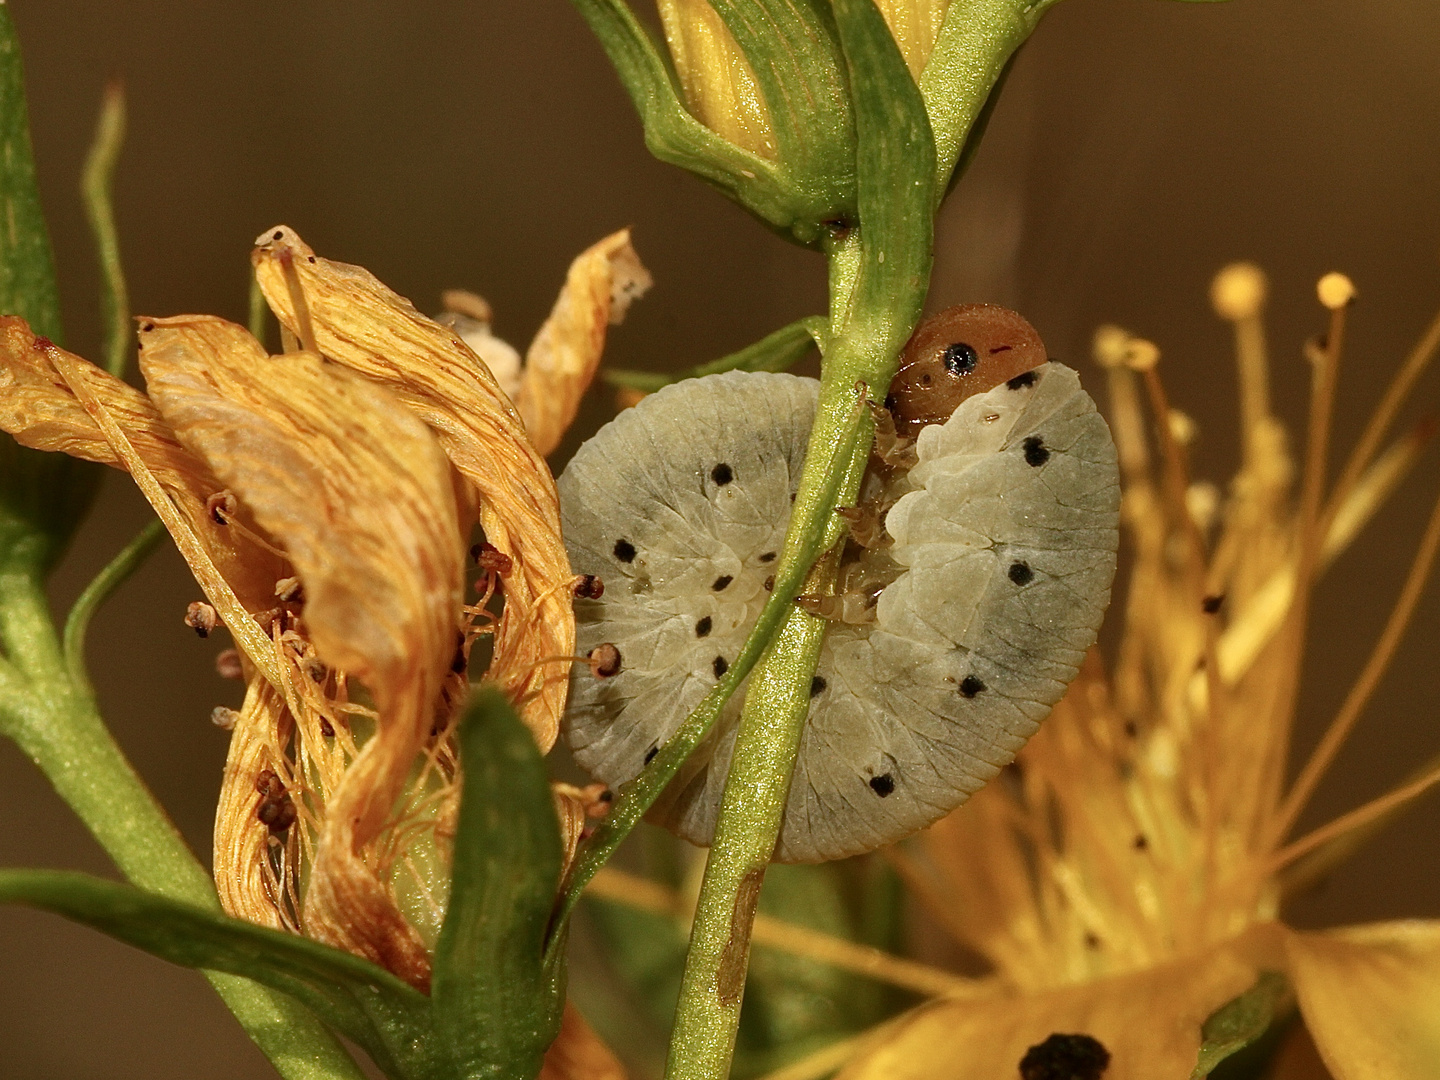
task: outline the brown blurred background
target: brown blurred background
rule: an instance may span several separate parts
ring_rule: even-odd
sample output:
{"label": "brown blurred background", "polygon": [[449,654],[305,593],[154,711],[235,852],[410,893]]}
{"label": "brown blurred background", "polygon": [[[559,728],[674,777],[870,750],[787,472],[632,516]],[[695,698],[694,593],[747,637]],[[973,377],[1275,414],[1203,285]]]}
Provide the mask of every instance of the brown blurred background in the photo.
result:
{"label": "brown blurred background", "polygon": [[[250,240],[284,221],[325,255],[365,265],[426,310],[445,287],[470,287],[492,300],[499,333],[523,348],[547,311],[571,256],[626,223],[658,283],[610,339],[610,363],[659,369],[711,359],[824,306],[821,260],[779,241],[689,176],[651,161],[617,80],[566,0],[238,3],[13,0],[26,58],[37,158],[55,240],[70,347],[98,356],[97,277],[76,183],[105,79],[121,74],[129,89],[131,133],[118,176],[118,221],[136,313],[213,312],[244,321]],[[1339,447],[1347,449],[1386,378],[1440,303],[1440,6],[1420,0],[1246,0],[1210,5],[1141,0],[1071,0],[1052,11],[1019,60],[979,161],[942,216],[932,305],[994,299],[1023,309],[1058,356],[1092,373],[1087,346],[1096,324],[1113,320],[1158,341],[1172,400],[1199,420],[1198,473],[1222,481],[1235,461],[1230,334],[1205,301],[1210,275],[1236,257],[1258,260],[1272,275],[1271,335],[1278,407],[1292,423],[1301,420],[1307,374],[1298,346],[1323,323],[1312,286],[1330,268],[1349,272],[1358,286],[1338,423]],[[46,915],[0,908],[0,1075],[8,1079],[246,1078],[273,1075],[200,979]],[[207,716],[240,695],[212,669],[222,641],[198,641],[180,618],[198,592],[173,550],[162,550],[95,621],[90,654],[102,704],[122,744],[204,858],[226,740]],[[1433,451],[1399,497],[1330,573],[1316,601],[1302,703],[1301,750],[1308,749],[1344,694],[1385,619],[1440,478]],[[1389,677],[1306,820],[1315,824],[1375,793],[1440,748],[1439,592],[1432,587]],[[1440,913],[1436,801],[1393,826],[1293,916],[1304,925]],[[0,863],[110,871],[107,860],[29,764],[7,743],[0,750]],[[63,605],[149,516],[130,484],[114,475],[54,589]],[[1426,379],[1411,419],[1440,406],[1440,380]],[[609,415],[596,394],[577,438]]]}

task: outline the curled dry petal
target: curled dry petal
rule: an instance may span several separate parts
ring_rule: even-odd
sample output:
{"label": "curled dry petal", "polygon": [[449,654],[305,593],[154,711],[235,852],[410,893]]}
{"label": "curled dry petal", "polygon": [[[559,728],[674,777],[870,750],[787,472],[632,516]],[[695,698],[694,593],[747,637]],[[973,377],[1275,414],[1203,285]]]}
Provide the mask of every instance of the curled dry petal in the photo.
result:
{"label": "curled dry petal", "polygon": [[305,628],[321,661],[358,677],[370,690],[379,714],[376,732],[350,766],[338,790],[327,793],[327,812],[305,902],[307,933],[375,960],[418,986],[428,980],[428,957],[416,933],[402,918],[371,844],[379,837],[432,728],[435,701],[453,655],[461,593],[463,554],[449,467],[432,434],[398,400],[377,385],[305,352],[270,358],[246,331],[221,319],[191,316],[151,321],[140,360],[152,396],[184,444],[200,455],[285,549],[305,590]]}
{"label": "curled dry petal", "polygon": [[286,908],[276,876],[269,867],[269,829],[257,816],[257,782],[263,770],[280,768],[284,760],[282,747],[289,734],[289,719],[283,695],[262,678],[251,679],[244,703],[235,722],[223,778],[214,831],[214,877],[221,905],[229,915],[279,930],[287,928],[282,913]]}
{"label": "curled dry petal", "polygon": [[255,613],[273,606],[273,585],[282,561],[253,540],[253,525],[242,507],[238,515],[242,530],[220,525],[206,510],[207,499],[225,487],[201,460],[180,444],[169,424],[143,394],[106,372],[34,335],[23,319],[5,315],[0,318],[0,427],[23,445],[122,468],[126,467],[119,453],[58,368],[57,362],[80,380],[82,390],[110,416],[213,561],[215,568],[246,610]]}
{"label": "curled dry petal", "polygon": [[450,461],[478,496],[480,521],[488,541],[512,560],[513,572],[502,577],[505,601],[490,674],[510,696],[543,752],[553,746],[568,687],[568,667],[548,661],[573,653],[574,620],[569,591],[571,572],[560,534],[558,499],[548,465],[526,436],[521,419],[481,361],[451,331],[423,315],[363,268],[318,258],[292,230],[281,227],[263,233],[252,256],[258,281],[278,320],[302,341],[312,340],[321,355],[388,388],[434,431]]}
{"label": "curled dry petal", "polygon": [[610,235],[581,254],[571,264],[565,284],[550,315],[530,345],[515,403],[523,419],[531,442],[542,455],[552,453],[574,419],[582,396],[593,378],[602,354],[608,325],[621,323],[630,303],[651,287],[652,279],[631,246],[628,228]]}

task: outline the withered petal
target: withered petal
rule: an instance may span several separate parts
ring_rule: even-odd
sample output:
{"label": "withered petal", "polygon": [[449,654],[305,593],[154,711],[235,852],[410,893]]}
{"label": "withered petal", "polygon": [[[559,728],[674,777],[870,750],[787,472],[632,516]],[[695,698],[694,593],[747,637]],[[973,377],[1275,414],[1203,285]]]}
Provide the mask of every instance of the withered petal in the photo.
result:
{"label": "withered petal", "polygon": [[[489,674],[510,696],[543,752],[553,746],[568,687],[568,668],[540,662],[573,653],[574,631],[569,562],[560,535],[558,497],[545,459],[526,436],[522,420],[479,358],[448,329],[426,317],[363,268],[319,258],[291,229],[280,227],[262,234],[252,255],[257,279],[276,317],[301,340],[312,334],[321,355],[386,387],[433,429],[450,461],[477,493],[480,521],[488,541],[512,560],[513,572],[503,578],[505,603]],[[303,299],[304,311],[298,316],[291,283]]]}
{"label": "withered petal", "polygon": [[320,660],[362,679],[379,709],[377,729],[327,800],[325,821],[305,903],[306,932],[376,960],[419,986],[429,978],[424,946],[398,912],[388,884],[364,850],[382,831],[432,726],[434,704],[453,653],[461,595],[463,553],[449,466],[432,434],[398,400],[374,383],[304,352],[270,358],[244,329],[216,318],[188,316],[150,321],[141,362],[152,396],[183,443],[200,455],[284,548],[305,590],[305,628]]}
{"label": "withered petal", "polygon": [[628,229],[622,229],[593,245],[572,262],[563,288],[551,312],[530,345],[515,403],[524,421],[530,441],[544,456],[553,452],[576,415],[581,397],[592,381],[602,355],[608,325],[620,323],[629,304],[648,289],[653,281],[632,247]]}
{"label": "withered petal", "polygon": [[626,1074],[624,1068],[572,1003],[567,1001],[563,1012],[560,1032],[546,1054],[538,1080],[625,1080]]}

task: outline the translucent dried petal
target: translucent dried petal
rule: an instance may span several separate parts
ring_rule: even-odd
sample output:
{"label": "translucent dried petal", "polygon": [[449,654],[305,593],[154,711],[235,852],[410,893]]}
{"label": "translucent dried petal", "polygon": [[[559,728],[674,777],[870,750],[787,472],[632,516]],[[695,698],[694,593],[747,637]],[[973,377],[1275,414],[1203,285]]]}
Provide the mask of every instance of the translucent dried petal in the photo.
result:
{"label": "translucent dried petal", "polygon": [[[423,315],[363,268],[318,258],[293,231],[282,227],[263,233],[252,256],[260,286],[280,321],[302,340],[312,334],[320,354],[387,387],[432,428],[453,465],[478,494],[480,520],[488,541],[512,560],[512,572],[502,576],[505,604],[489,675],[508,693],[543,751],[553,745],[568,686],[568,667],[549,661],[573,652],[574,631],[569,562],[560,538],[558,501],[548,465],[526,436],[520,418],[482,362],[449,330]],[[299,316],[290,287],[292,280],[304,303]]]}
{"label": "translucent dried petal", "polygon": [[0,428],[30,448],[62,453],[124,469],[121,457],[57,368],[56,359],[83,380],[83,388],[103,407],[159,483],[245,609],[253,613],[273,607],[273,585],[283,562],[244,533],[255,529],[242,507],[237,518],[246,531],[219,524],[207,509],[207,499],[225,487],[202,461],[181,445],[154,405],[143,394],[99,368],[37,336],[20,317],[0,316]]}
{"label": "translucent dried petal", "polygon": [[244,329],[217,318],[189,316],[150,321],[141,362],[152,396],[183,442],[202,457],[284,547],[305,590],[304,626],[320,660],[360,678],[371,692],[379,714],[376,731],[347,770],[339,789],[328,793],[322,836],[305,901],[306,930],[312,935],[374,959],[419,986],[428,979],[428,956],[394,902],[378,855],[365,849],[379,837],[430,732],[435,701],[455,650],[463,561],[450,469],[433,436],[407,408],[377,385],[304,352],[269,358]]}
{"label": "translucent dried petal", "polygon": [[630,243],[628,228],[610,235],[581,254],[572,263],[559,298],[529,348],[516,402],[531,442],[541,454],[551,454],[574,419],[581,398],[591,382],[601,358],[608,324],[620,324],[630,303],[648,289],[653,282]]}
{"label": "translucent dried petal", "polygon": [[1211,1013],[1255,983],[1255,967],[1224,951],[1132,974],[1021,997],[974,1001],[941,1001],[916,1011],[911,1020],[840,1072],[839,1080],[982,1080],[1017,1076],[1019,1063],[1028,1050],[1055,1034],[1086,1034],[1098,1040],[1112,1056],[1104,1080],[1150,1080],[1188,1077],[1194,1068],[1200,1043],[1200,1026]]}
{"label": "translucent dried petal", "polygon": [[1290,934],[1286,942],[1291,974],[1305,1022],[1326,1065],[1337,1080],[1395,1080],[1433,1076],[1440,1060],[1440,922],[1415,920],[1352,927],[1327,932]]}

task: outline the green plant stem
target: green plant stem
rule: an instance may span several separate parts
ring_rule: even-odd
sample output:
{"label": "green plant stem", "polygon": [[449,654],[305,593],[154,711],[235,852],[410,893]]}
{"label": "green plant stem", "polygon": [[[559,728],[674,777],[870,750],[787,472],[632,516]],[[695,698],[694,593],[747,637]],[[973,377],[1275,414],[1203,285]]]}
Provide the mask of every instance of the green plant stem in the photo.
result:
{"label": "green plant stem", "polygon": [[91,620],[98,609],[144,562],[166,535],[163,524],[157,519],[147,524],[86,587],[72,607],[63,629],[62,642],[65,664],[75,686],[89,690],[89,679],[84,660],[85,637]]}
{"label": "green plant stem", "polygon": [[[219,904],[210,878],[122,753],[100,717],[90,691],[72,681],[69,666],[54,629],[42,583],[33,569],[11,565],[0,573],[0,633],[12,675],[0,681],[0,727],[39,768],[129,880],[141,888],[218,911]],[[207,973],[208,979],[249,1034],[286,1080],[362,1080],[362,1073],[327,1029],[297,1002],[241,978]]]}

